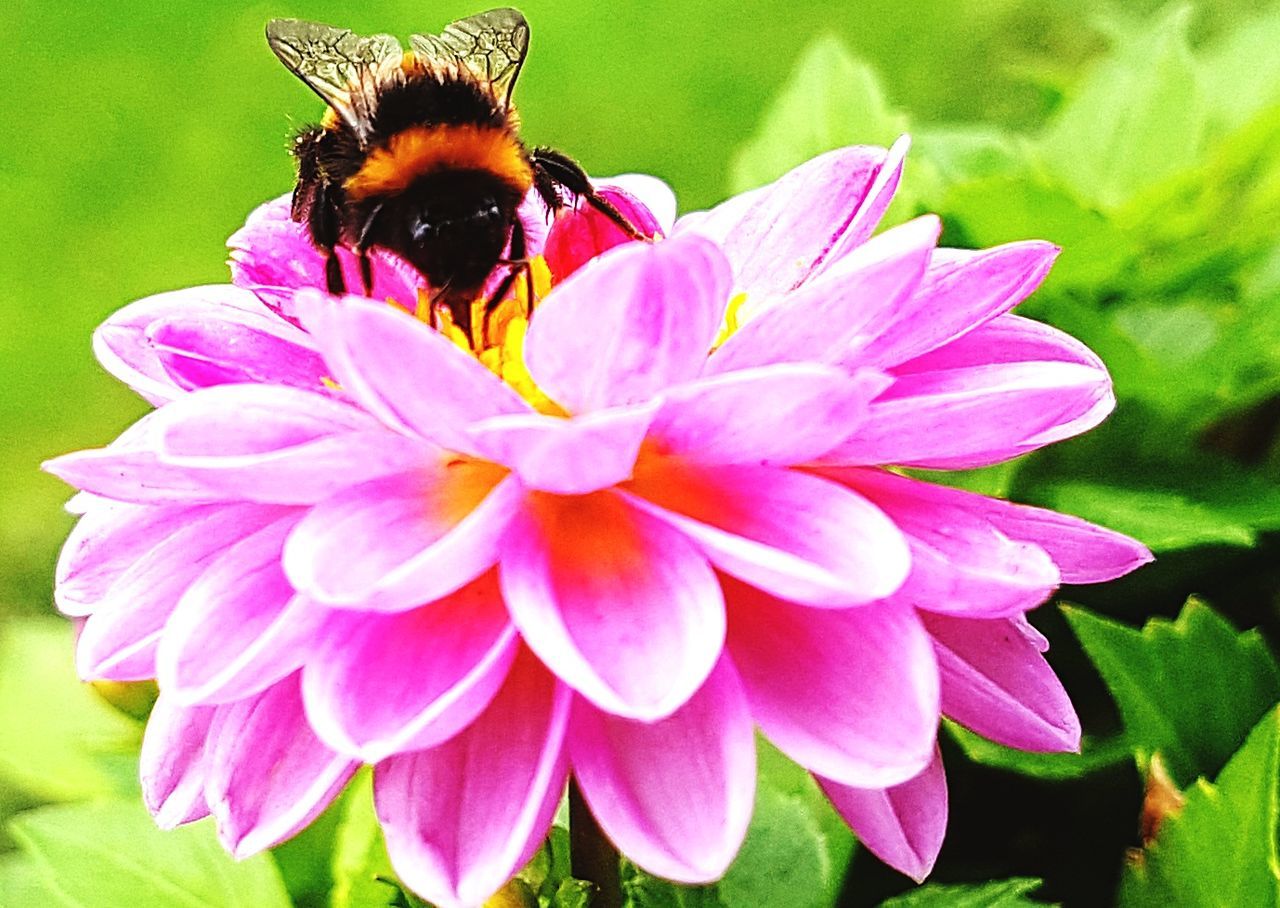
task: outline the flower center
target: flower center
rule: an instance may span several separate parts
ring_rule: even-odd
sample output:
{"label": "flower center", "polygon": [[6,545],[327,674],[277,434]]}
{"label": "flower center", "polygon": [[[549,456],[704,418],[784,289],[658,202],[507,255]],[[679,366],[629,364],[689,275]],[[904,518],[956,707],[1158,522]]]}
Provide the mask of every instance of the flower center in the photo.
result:
{"label": "flower center", "polygon": [[523,273],[517,273],[506,296],[487,312],[488,296],[479,297],[471,303],[471,330],[469,334],[456,324],[447,306],[437,305],[432,314],[429,298],[421,292],[415,316],[433,325],[457,346],[472,355],[519,394],[538,412],[562,416],[566,413],[540,389],[526,368],[523,354],[524,340],[532,313],[550,291],[551,275],[544,258],[536,255],[530,262],[528,277]]}

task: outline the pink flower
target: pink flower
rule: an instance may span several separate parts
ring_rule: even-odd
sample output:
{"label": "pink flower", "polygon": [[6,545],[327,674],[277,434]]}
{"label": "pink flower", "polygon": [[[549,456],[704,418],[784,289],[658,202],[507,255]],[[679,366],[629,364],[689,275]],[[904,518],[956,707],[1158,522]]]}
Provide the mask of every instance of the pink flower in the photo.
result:
{"label": "pink flower", "polygon": [[[396,870],[411,887],[439,905],[477,905],[522,866],[543,838],[571,771],[606,834],[651,873],[692,884],[720,877],[738,850],[750,816],[755,780],[754,728],[812,773],[869,849],[917,880],[928,873],[944,834],[947,792],[935,745],[940,714],[998,741],[1027,750],[1075,750],[1080,726],[1024,615],[1064,583],[1098,582],[1124,574],[1151,558],[1137,542],[1074,518],[930,484],[884,469],[888,465],[947,469],[996,463],[1092,427],[1113,405],[1107,371],[1089,350],[1056,330],[1007,313],[1042,280],[1058,250],[1035,241],[975,252],[936,248],[938,221],[925,217],[871,237],[899,179],[902,149],[845,148],[811,161],[774,184],[677,223],[650,215],[667,240],[617,245],[590,211],[558,222],[542,246],[561,272],[526,329],[471,352],[412,316],[417,284],[391,260],[380,261],[375,291],[400,304],[320,294],[318,259],[273,203],[234,237],[236,288],[200,288],[140,301],[107,322],[96,340],[105,365],[161,406],[104,449],[65,456],[47,466],[87,495],[58,569],[58,603],[67,614],[87,615],[76,658],[85,678],[158,678],[163,692],[148,729],[141,765],[146,801],[165,826],[213,813],[226,846],[242,856],[285,839],[318,814],[360,763],[373,763],[376,804]],[[627,199],[637,216],[660,208],[650,184]]]}

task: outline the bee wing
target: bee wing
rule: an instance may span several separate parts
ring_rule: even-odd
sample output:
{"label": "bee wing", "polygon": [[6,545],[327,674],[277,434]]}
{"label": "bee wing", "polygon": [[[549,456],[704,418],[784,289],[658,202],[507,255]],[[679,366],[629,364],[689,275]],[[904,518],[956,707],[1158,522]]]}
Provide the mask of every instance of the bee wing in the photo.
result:
{"label": "bee wing", "polygon": [[367,139],[371,130],[377,90],[382,83],[397,72],[403,58],[402,47],[393,36],[382,34],[364,37],[347,30],[307,21],[290,19],[274,19],[267,24],[266,33],[269,46],[281,61],[351,126],[362,141]]}
{"label": "bee wing", "polygon": [[450,24],[438,35],[412,35],[410,41],[414,53],[427,60],[455,60],[462,64],[480,80],[491,87],[495,96],[509,107],[513,88],[527,52],[529,41],[529,25],[518,9],[499,8],[458,20]]}

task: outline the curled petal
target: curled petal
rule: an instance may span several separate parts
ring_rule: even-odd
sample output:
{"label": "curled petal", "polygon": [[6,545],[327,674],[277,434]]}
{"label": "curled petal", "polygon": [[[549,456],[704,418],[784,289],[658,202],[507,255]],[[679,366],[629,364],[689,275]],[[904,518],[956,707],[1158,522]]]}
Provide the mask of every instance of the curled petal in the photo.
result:
{"label": "curled petal", "polygon": [[524,493],[520,485],[498,468],[482,462],[456,460],[358,485],[312,508],[290,537],[283,555],[284,570],[296,587],[324,603],[337,607],[399,612],[450,594],[486,571],[498,558],[500,541]]}
{"label": "curled petal", "polygon": [[887,509],[895,506],[916,513],[920,520],[927,520],[931,511],[967,523],[985,523],[1008,539],[1037,548],[1048,555],[1057,567],[1061,582],[1076,584],[1102,582],[1122,576],[1151,561],[1153,556],[1145,546],[1127,536],[1072,516],[895,475],[884,471],[859,468],[823,469],[822,474],[852,486]]}
{"label": "curled petal", "polygon": [[942,709],[945,714],[989,739],[1022,750],[1041,752],[1079,751],[1081,730],[1079,721],[1063,686],[1042,655],[1036,640],[1026,635],[1017,620],[974,620],[950,616],[925,614],[921,617],[932,636],[942,680]]}
{"label": "curled petal", "polygon": [[218,707],[209,732],[206,795],[224,847],[240,860],[286,840],[307,825],[335,798],[359,765],[327,749],[306,722],[296,674],[249,699]]}
{"label": "curled petal", "polygon": [[206,738],[216,710],[212,707],[181,707],[164,693],[155,703],[148,719],[139,757],[139,771],[144,802],[160,828],[167,829],[202,818],[209,813],[204,794],[204,787],[208,769]]}
{"label": "curled petal", "polygon": [[1086,348],[1056,330],[1013,316],[1005,316],[895,370],[896,382],[872,404],[870,415],[858,432],[824,456],[825,462],[847,464],[899,464],[941,469],[969,468],[997,463],[1089,429],[1107,415],[1115,404],[1110,378],[1101,362]]}
{"label": "curled petal", "polygon": [[608,837],[631,859],[650,872],[678,882],[696,884],[710,882],[722,876],[737,853],[747,831],[754,799],[756,761],[752,718],[735,672],[728,660],[723,658],[701,689],[672,715],[655,722],[638,722],[603,713],[581,699],[575,702],[569,747],[574,772],[585,800]]}
{"label": "curled petal", "polygon": [[867,240],[887,208],[900,177],[906,142],[902,139],[890,150],[859,145],[835,150],[808,161],[767,186],[740,195],[703,214],[687,217],[677,224],[676,235],[692,230],[720,242],[733,267],[735,289],[750,296],[776,297],[799,286]]}
{"label": "curled petal", "polygon": [[922,882],[931,871],[944,839],[948,810],[947,784],[940,755],[935,751],[932,761],[917,776],[891,787],[878,789],[853,788],[820,778],[821,786],[837,810],[850,826],[864,846],[883,861],[918,882]]}
{"label": "curled petal", "polygon": [[454,451],[473,453],[465,431],[471,423],[492,416],[529,411],[528,404],[483,365],[432,328],[394,307],[354,297],[335,300],[314,292],[299,294],[296,301],[304,326],[313,334],[336,381],[388,427],[429,440]]}
{"label": "curled petal", "polygon": [[888,368],[945,345],[1005,313],[1031,294],[1042,283],[1061,249],[1043,241],[1023,241],[977,251],[953,249],[937,249],[918,289],[899,305],[884,310],[856,350],[851,352],[849,362]]}
{"label": "curled petal", "polygon": [[377,812],[386,836],[387,850],[396,872],[412,889],[442,908],[474,908],[500,888],[533,854],[547,832],[568,776],[563,747],[572,696],[525,651],[518,657],[507,683],[477,720],[464,731],[435,748],[388,758],[374,769],[374,793]]}
{"label": "curled petal", "polygon": [[184,469],[189,480],[227,498],[302,505],[319,501],[355,483],[403,471],[422,462],[432,449],[424,442],[388,431],[359,409],[321,395],[284,386],[260,385],[227,385],[193,393],[154,414],[159,459],[164,467]]}
{"label": "curled petal", "polygon": [[185,314],[158,320],[147,327],[146,336],[162,368],[179,387],[187,390],[224,384],[249,383],[274,383],[315,391],[324,390],[323,380],[327,373],[323,361],[305,333],[282,319],[228,309],[215,318]]}
{"label": "curled petal", "polygon": [[303,694],[312,726],[331,747],[373,763],[393,754],[433,747],[468,726],[488,704],[506,677],[518,643],[492,575],[447,597],[417,609],[397,614],[339,613],[332,616],[308,654],[303,677]]}
{"label": "curled petal", "polygon": [[[606,215],[580,197],[573,207],[564,210],[557,215],[548,235],[544,252],[548,266],[555,280],[561,281],[588,261],[611,248],[634,240],[631,236]],[[618,186],[600,185],[598,189],[600,196],[642,233],[650,237],[661,236],[663,231],[657,219],[642,202],[628,191]]]}
{"label": "curled petal", "polygon": [[84,679],[139,680],[156,676],[156,649],[164,627],[181,597],[196,579],[229,548],[289,513],[286,509],[250,505],[233,505],[207,508],[190,514],[190,520],[133,562],[109,588],[105,596],[83,627],[77,642],[76,662],[79,675]]}
{"label": "curled petal", "polygon": [[860,364],[854,352],[864,346],[919,285],[929,263],[942,225],[936,217],[925,216],[889,230],[864,243],[820,276],[780,296],[746,296],[738,317],[745,322],[715,351],[708,364],[708,371],[725,372],[776,362],[819,362]]}
{"label": "curled petal", "polygon": [[572,275],[543,302],[531,324],[524,347],[529,373],[550,397],[574,414],[645,402],[669,386],[699,375],[716,334],[729,297],[730,273],[723,254],[712,242],[697,236],[683,236],[653,244],[637,243],[615,248]]}
{"label": "curled petal", "polygon": [[[631,197],[648,213],[658,231],[665,235],[671,232],[676,219],[677,203],[676,196],[670,185],[660,178],[645,173],[628,173],[605,178],[594,181],[597,188],[602,191],[609,190],[618,191]],[[642,226],[642,230],[652,233]]]}
{"label": "curled petal", "polygon": [[726,582],[726,594],[730,607],[729,650],[743,683],[753,717],[768,738],[795,761],[819,775],[860,787],[883,787],[907,780],[926,766],[933,751],[939,716],[939,678],[930,641],[913,609],[888,602],[841,610],[812,609],[778,600],[738,583]]}
{"label": "curled petal", "polygon": [[107,371],[136,391],[150,403],[158,405],[180,396],[184,389],[165,368],[149,338],[149,330],[155,324],[167,318],[208,319],[237,318],[262,319],[269,314],[252,294],[230,285],[208,285],[159,294],[132,303],[110,316],[94,333],[93,346],[95,355]]}
{"label": "curled petal", "polygon": [[719,585],[704,557],[679,532],[608,493],[563,498],[534,493],[504,542],[500,574],[503,593],[513,620],[531,649],[560,677],[601,708],[616,714],[650,720],[672,713],[701,685],[718,660],[724,637],[724,609]]}
{"label": "curled petal", "polygon": [[674,460],[654,462],[623,487],[631,503],[672,525],[697,543],[717,567],[778,596],[816,606],[844,607],[881,599],[895,592],[909,574],[909,551],[904,536],[883,513],[857,493],[818,477],[790,469],[744,465],[696,467]]}
{"label": "curled petal", "polygon": [[[307,288],[326,289],[325,259],[311,240],[305,225],[293,220],[291,214],[291,196],[285,195],[265,203],[251,213],[244,226],[228,239],[232,279],[236,286],[250,290],[268,306],[292,321],[298,317],[295,301],[296,291]],[[382,301],[394,301],[412,310],[418,299],[418,287],[426,283],[411,265],[382,249],[374,249],[371,254],[373,281],[370,297]],[[336,251],[347,288],[363,288],[358,260],[349,250],[339,247]]]}
{"label": "curled petal", "polygon": [[854,431],[866,414],[871,400],[890,383],[886,375],[864,369],[853,375],[837,369],[815,364],[781,364],[743,370],[696,380],[666,391],[649,434],[656,447],[665,455],[688,456],[702,463],[763,463],[785,465],[806,462],[820,456]]}
{"label": "curled petal", "polygon": [[87,616],[104,600],[111,585],[138,560],[181,528],[200,519],[213,506],[145,506],[106,501],[95,504],[81,516],[62,548],[55,573],[54,597],[59,610],[70,616]]}
{"label": "curled petal", "polygon": [[[856,468],[829,468],[819,474],[848,485],[880,507],[905,534],[911,549],[911,573],[894,600],[932,611],[976,617],[1007,617],[1021,614],[1047,600],[1060,581],[1059,569],[1047,552],[1036,543],[1009,538],[979,507],[967,507],[967,499],[951,495],[951,490],[878,469]],[[982,496],[968,496],[981,502]]]}
{"label": "curled petal", "polygon": [[242,699],[266,688],[293,672],[300,664],[327,611],[320,605],[295,595],[280,566],[280,553],[285,539],[297,522],[299,514],[290,514],[236,543],[218,556],[182,596],[166,624],[157,653],[157,678],[162,688],[180,704],[217,703]]}

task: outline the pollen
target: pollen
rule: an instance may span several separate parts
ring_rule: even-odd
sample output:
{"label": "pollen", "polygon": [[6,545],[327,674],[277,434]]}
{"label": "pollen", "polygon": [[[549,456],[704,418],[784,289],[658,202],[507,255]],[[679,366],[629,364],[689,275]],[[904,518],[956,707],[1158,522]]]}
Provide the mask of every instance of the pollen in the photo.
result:
{"label": "pollen", "polygon": [[566,412],[539,388],[525,365],[524,354],[524,341],[529,322],[529,315],[550,290],[551,275],[544,259],[540,255],[530,262],[533,292],[532,305],[528,298],[528,283],[521,277],[514,280],[509,296],[500,301],[486,317],[486,299],[482,296],[472,302],[471,323],[471,336],[455,323],[447,306],[436,306],[432,313],[428,296],[421,294],[416,316],[434,326],[457,346],[476,357],[487,368],[511,387],[537,411],[548,415],[565,416]]}

